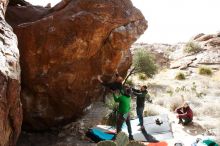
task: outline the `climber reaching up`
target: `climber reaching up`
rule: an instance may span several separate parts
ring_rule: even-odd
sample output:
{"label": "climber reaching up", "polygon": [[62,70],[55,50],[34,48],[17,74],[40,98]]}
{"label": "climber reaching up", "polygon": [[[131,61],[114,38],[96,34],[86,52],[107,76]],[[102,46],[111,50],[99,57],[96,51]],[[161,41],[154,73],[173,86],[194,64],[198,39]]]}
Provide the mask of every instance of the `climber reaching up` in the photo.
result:
{"label": "climber reaching up", "polygon": [[101,79],[101,75],[100,74],[97,78],[100,83],[104,86],[114,91],[119,90],[117,91],[122,91],[123,87],[122,83],[123,81],[123,79],[117,72],[114,76],[112,81],[110,82],[105,82]]}
{"label": "climber reaching up", "polygon": [[144,85],[140,87],[140,91],[139,89],[132,88],[133,94],[137,97],[136,100],[136,109],[137,115],[139,119],[139,126],[141,126],[141,129],[144,129],[143,117],[143,113],[145,105],[145,98],[148,102],[152,103],[152,100],[150,100],[150,97],[147,90],[147,86],[145,85]]}

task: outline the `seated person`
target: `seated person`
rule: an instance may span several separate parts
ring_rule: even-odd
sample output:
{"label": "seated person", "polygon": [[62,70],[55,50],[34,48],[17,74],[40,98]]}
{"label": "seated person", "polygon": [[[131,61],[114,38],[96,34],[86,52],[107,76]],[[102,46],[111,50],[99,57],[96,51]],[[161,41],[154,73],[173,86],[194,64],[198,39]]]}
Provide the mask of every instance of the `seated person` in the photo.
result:
{"label": "seated person", "polygon": [[179,118],[179,124],[187,125],[192,122],[193,118],[193,113],[189,105],[189,102],[187,101],[185,101],[182,106],[178,107],[175,111],[177,114],[177,118]]}

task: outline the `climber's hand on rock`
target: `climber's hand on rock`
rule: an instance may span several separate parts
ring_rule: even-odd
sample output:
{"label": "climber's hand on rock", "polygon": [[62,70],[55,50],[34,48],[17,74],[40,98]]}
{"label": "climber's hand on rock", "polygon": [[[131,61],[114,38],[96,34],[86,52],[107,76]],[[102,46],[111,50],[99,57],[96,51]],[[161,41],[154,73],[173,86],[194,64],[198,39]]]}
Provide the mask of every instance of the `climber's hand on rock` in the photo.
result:
{"label": "climber's hand on rock", "polygon": [[100,83],[104,83],[103,82],[101,78],[101,75],[98,75],[97,78]]}

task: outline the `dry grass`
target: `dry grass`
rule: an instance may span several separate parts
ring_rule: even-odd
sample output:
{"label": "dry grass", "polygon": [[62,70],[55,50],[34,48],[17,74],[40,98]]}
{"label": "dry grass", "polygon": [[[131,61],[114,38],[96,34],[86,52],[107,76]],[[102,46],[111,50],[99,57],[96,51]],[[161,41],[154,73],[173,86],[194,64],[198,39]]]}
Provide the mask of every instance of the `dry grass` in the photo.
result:
{"label": "dry grass", "polygon": [[139,79],[142,80],[147,80],[147,76],[143,73],[139,73],[138,76]]}
{"label": "dry grass", "polygon": [[213,79],[217,81],[220,81],[220,70],[218,71],[214,74]]}
{"label": "dry grass", "polygon": [[173,97],[175,98],[170,98],[169,101],[168,105],[167,103],[169,109],[171,110],[169,111],[175,111],[176,108],[183,104],[184,100],[182,97]]}
{"label": "dry grass", "polygon": [[159,106],[164,106],[165,105],[165,101],[164,98],[157,98],[154,100],[154,104],[161,105]]}
{"label": "dry grass", "polygon": [[159,115],[159,111],[158,113],[157,108],[154,108],[156,107],[152,105],[148,105],[146,109],[145,107],[144,114],[145,117],[150,116],[154,116]]}
{"label": "dry grass", "polygon": [[199,67],[199,74],[202,75],[212,75],[212,69],[208,67]]}
{"label": "dry grass", "polygon": [[176,97],[177,96],[173,97],[165,97],[155,98],[155,100],[153,102],[154,104],[162,106],[169,109],[171,111],[175,111],[176,108],[183,104],[184,100],[187,100],[183,97],[179,97],[181,96]]}
{"label": "dry grass", "polygon": [[184,52],[189,53],[197,53],[201,51],[201,48],[197,43],[193,42],[189,42],[185,45]]}
{"label": "dry grass", "polygon": [[164,107],[170,109],[170,111],[175,111],[175,110],[178,106],[182,105],[182,104],[184,101],[185,100],[181,97],[165,97],[161,98],[156,98],[154,102],[154,104],[156,104]]}
{"label": "dry grass", "polygon": [[200,106],[195,107],[194,110],[195,115],[200,116],[210,116],[218,118],[220,114],[220,107],[218,103],[211,103],[213,104],[207,103],[205,103]]}
{"label": "dry grass", "polygon": [[180,80],[185,80],[186,78],[184,73],[180,72],[178,72],[175,77],[175,79]]}
{"label": "dry grass", "polygon": [[134,83],[132,79],[128,79],[126,82],[127,85],[132,86],[134,85]]}

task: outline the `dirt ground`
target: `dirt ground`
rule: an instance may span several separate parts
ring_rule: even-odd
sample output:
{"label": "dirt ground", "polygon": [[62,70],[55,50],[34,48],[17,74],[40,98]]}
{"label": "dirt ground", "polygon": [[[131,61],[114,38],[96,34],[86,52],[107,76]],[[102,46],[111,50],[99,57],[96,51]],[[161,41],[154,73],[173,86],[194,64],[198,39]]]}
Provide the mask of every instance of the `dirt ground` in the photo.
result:
{"label": "dirt ground", "polygon": [[[171,124],[174,136],[174,139],[166,141],[171,145],[179,141],[188,145],[194,141],[198,138],[204,138],[206,137],[217,140],[219,143],[220,125],[220,109],[219,105],[220,101],[220,94],[219,71],[214,71],[212,76],[199,75],[197,69],[193,68],[189,68],[189,69],[182,71],[186,76],[186,79],[180,81],[175,79],[175,75],[181,70],[175,69],[166,69],[157,74],[153,79],[143,80],[138,79],[138,76],[131,77],[135,85],[148,85],[150,94],[153,99],[153,105],[149,104],[145,108],[147,112],[153,115],[158,114],[162,114],[164,113],[169,115],[169,119]],[[183,126],[178,123],[175,113],[173,111],[176,107],[182,104],[182,102],[186,100],[190,102],[190,105],[194,112],[195,117],[192,125],[188,126]]]}
{"label": "dirt ground", "polygon": [[[202,138],[207,137],[218,140],[219,131],[220,111],[219,102],[220,104],[220,86],[219,79],[220,72],[216,71],[212,76],[202,76],[197,73],[196,69],[191,69],[183,71],[186,75],[186,80],[180,81],[174,79],[175,75],[180,70],[166,69],[157,74],[153,79],[143,80],[139,80],[137,76],[131,77],[135,85],[141,85],[146,84],[149,88],[149,92],[153,100],[153,104],[147,103],[145,107],[146,114],[150,115],[167,114],[172,128],[174,138],[166,140],[171,146],[178,142],[182,142],[187,146],[194,142],[198,138]],[[69,124],[63,127],[55,128],[48,132],[44,133],[34,133],[22,132],[17,145],[20,146],[95,146],[96,144],[91,142],[86,138],[85,133],[87,130],[95,125],[100,124],[103,118],[109,111],[103,103],[99,102],[93,104],[82,118],[75,122]],[[175,114],[172,109],[180,105],[184,100],[188,100],[194,112],[195,117],[192,125],[186,126],[179,125]],[[136,117],[135,106],[135,98],[132,104],[133,110],[132,112],[134,117]],[[196,97],[201,94],[201,97]]]}

